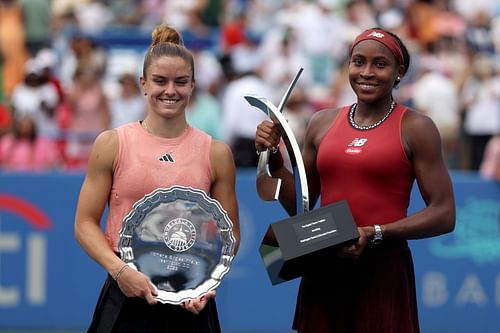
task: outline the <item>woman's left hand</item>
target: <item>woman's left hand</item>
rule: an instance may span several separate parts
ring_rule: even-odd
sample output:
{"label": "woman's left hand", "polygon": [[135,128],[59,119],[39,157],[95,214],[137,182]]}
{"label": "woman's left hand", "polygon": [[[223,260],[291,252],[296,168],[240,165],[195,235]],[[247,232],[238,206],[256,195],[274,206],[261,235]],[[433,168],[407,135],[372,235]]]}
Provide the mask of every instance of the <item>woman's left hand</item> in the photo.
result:
{"label": "woman's left hand", "polygon": [[217,291],[213,290],[200,297],[195,299],[191,299],[184,302],[180,305],[183,308],[195,314],[199,314],[203,309],[210,298],[214,298],[216,296],[216,292]]}
{"label": "woman's left hand", "polygon": [[350,245],[341,247],[338,252],[339,257],[346,258],[350,258],[355,259],[359,258],[364,249],[368,243],[368,236],[366,232],[363,228],[359,227],[358,226],[358,231],[360,236],[357,242],[353,243]]}

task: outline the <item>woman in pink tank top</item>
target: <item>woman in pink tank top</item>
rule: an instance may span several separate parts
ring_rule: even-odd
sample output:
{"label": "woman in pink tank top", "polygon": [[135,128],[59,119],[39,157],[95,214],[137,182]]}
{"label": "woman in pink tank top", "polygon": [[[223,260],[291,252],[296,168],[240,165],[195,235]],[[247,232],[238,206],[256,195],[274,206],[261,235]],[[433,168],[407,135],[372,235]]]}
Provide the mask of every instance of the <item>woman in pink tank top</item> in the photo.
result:
{"label": "woman in pink tank top", "polygon": [[[308,180],[310,209],[321,198],[320,205],[324,206],[340,200],[347,200],[358,228],[360,237],[356,243],[333,250],[328,264],[332,268],[308,272],[302,276],[293,326],[298,332],[305,333],[415,333],[419,332],[414,269],[407,240],[436,236],[453,231],[455,223],[455,207],[451,181],[441,153],[440,134],[431,119],[394,101],[392,91],[406,73],[410,63],[409,53],[398,36],[375,27],[364,32],[357,37],[349,52],[349,82],[357,97],[355,104],[337,109],[327,109],[316,113],[310,121],[305,137],[302,154]],[[283,164],[283,158],[279,152],[270,156],[270,168],[272,175],[283,180],[279,201],[288,212],[295,212],[294,178]],[[280,131],[274,123],[266,120],[257,127],[255,146],[257,151],[272,150],[279,145]],[[427,206],[415,214],[407,215],[410,193],[415,180]]]}
{"label": "woman in pink tank top", "polygon": [[[157,290],[148,276],[137,270],[131,268],[117,255],[119,235],[124,218],[131,211],[133,204],[155,189],[177,185],[195,188],[201,190],[220,203],[227,213],[233,225],[232,230],[235,238],[234,249],[235,254],[239,243],[238,206],[235,191],[235,165],[231,151],[225,143],[212,139],[205,133],[189,126],[184,115],[195,85],[193,56],[184,46],[178,31],[160,24],[152,33],[153,42],[146,54],[140,83],[148,105],[148,113],[143,121],[124,125],[116,129],[105,131],[95,139],[89,161],[87,174],[82,186],[76,212],[75,231],[76,238],[85,252],[109,273],[96,306],[89,332],[221,332],[215,302],[215,290],[210,291],[201,297],[185,301],[179,305],[163,304],[156,301]],[[109,209],[104,234],[101,229],[100,222],[107,204]]]}

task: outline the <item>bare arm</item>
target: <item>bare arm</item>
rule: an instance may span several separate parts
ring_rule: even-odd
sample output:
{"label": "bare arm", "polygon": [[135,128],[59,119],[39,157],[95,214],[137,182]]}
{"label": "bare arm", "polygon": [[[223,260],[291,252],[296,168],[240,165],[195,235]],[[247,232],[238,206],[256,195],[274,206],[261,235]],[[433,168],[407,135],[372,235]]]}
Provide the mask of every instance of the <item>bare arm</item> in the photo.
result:
{"label": "bare arm", "polygon": [[239,211],[236,195],[235,185],[236,181],[236,169],[232,153],[229,147],[221,141],[213,140],[212,143],[210,156],[212,168],[212,179],[211,196],[218,201],[227,212],[233,224],[233,231],[236,241],[235,252],[238,250],[240,238]]}
{"label": "bare arm", "polygon": [[[401,220],[382,226],[384,238],[417,239],[440,235],[452,231],[455,225],[455,203],[451,180],[442,157],[440,136],[438,131],[431,119],[415,112],[407,112],[403,121],[403,138],[413,164],[418,186],[426,206],[425,208]],[[368,228],[369,237],[373,236],[372,228]]]}
{"label": "bare arm", "polygon": [[87,174],[81,188],[80,194],[77,207],[75,223],[75,237],[87,254],[98,263],[112,275],[120,269],[122,263],[113,251],[105,238],[100,226],[100,222],[111,190],[114,159],[116,155],[118,142],[116,133],[109,131],[105,131],[95,141],[90,157]]}
{"label": "bare arm", "polygon": [[[107,241],[101,228],[100,223],[111,189],[113,177],[114,164],[118,149],[118,137],[115,131],[111,130],[101,133],[95,142],[90,156],[87,174],[81,189],[77,207],[75,222],[75,237],[85,252],[106,270],[111,276],[115,276],[123,268],[125,264],[115,253]],[[145,298],[151,304],[155,303],[156,290],[145,275],[132,269],[124,269],[117,281],[122,292],[128,297],[137,296]]]}

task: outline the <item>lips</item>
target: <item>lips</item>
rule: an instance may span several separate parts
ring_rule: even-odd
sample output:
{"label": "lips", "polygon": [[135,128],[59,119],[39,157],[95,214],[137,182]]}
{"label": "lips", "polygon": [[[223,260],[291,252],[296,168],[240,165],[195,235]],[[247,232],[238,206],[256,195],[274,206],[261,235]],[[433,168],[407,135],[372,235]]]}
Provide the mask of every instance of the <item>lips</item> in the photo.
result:
{"label": "lips", "polygon": [[359,88],[365,91],[372,91],[376,89],[379,85],[371,83],[359,83],[357,84]]}

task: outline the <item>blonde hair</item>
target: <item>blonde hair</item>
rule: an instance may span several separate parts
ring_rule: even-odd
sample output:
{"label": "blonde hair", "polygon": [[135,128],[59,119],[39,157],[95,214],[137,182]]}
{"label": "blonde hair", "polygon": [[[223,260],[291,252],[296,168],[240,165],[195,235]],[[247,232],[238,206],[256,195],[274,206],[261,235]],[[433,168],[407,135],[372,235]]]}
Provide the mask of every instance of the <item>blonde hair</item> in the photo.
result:
{"label": "blonde hair", "polygon": [[192,78],[194,82],[194,61],[193,56],[189,50],[185,46],[182,38],[178,31],[171,27],[166,25],[159,25],[152,30],[152,42],[146,54],[143,66],[143,76],[146,80],[146,73],[148,68],[153,60],[164,56],[171,57],[179,57],[185,60],[191,66]]}

